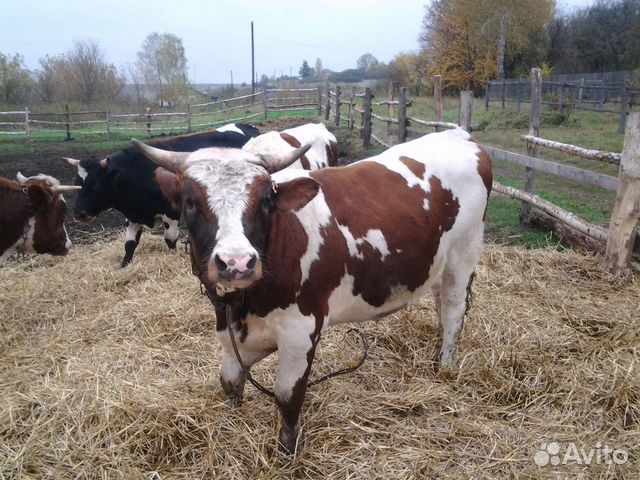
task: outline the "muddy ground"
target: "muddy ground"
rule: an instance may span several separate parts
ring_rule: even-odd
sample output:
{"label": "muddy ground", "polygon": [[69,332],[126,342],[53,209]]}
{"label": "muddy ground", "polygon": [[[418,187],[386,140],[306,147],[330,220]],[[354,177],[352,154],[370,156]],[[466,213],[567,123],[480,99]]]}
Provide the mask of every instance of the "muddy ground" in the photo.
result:
{"label": "muddy ground", "polygon": [[[113,149],[107,150],[93,149],[90,144],[82,141],[69,141],[71,142],[34,143],[30,153],[17,155],[0,154],[0,177],[15,179],[16,171],[20,171],[27,176],[34,175],[38,173],[45,173],[55,177],[65,184],[73,184],[76,170],[60,159],[64,156],[80,159],[88,158],[93,155],[100,159],[113,152]],[[117,211],[109,210],[102,213],[89,225],[76,221],[73,217],[74,197],[68,197],[69,206],[66,223],[69,235],[73,243],[87,243],[99,238],[116,235],[124,229],[125,223],[125,217]],[[340,146],[340,162],[345,164],[370,156],[363,148],[357,132],[351,132],[346,128],[327,125],[336,136]],[[266,122],[254,123],[262,133],[274,130],[278,131],[313,121],[308,118],[290,118]]]}

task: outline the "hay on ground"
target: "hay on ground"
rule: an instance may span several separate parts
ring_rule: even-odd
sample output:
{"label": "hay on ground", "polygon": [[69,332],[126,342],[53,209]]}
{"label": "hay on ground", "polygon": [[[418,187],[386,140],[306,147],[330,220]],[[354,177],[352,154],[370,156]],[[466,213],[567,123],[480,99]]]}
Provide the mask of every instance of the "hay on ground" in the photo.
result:
{"label": "hay on ground", "polygon": [[[640,288],[638,275],[630,281],[619,281],[599,270],[599,259],[568,252],[487,246],[474,285],[474,302],[458,345],[458,361],[455,369],[437,370],[438,330],[431,299],[379,322],[362,323],[370,344],[370,356],[358,372],[322,383],[307,392],[303,417],[306,449],[289,461],[275,454],[278,416],[273,401],[247,384],[244,406],[234,410],[225,405],[218,381],[220,349],[216,341],[212,307],[200,293],[183,251],[168,252],[161,237],[145,236],[131,267],[119,269],[123,239],[78,246],[65,259],[40,256],[7,263],[0,271],[0,478],[124,478],[128,479],[213,478],[387,478],[555,478],[563,476],[638,478],[640,454],[640,377],[638,373],[640,334]],[[332,328],[320,343],[312,378],[358,361],[358,339],[343,327]],[[561,461],[569,443],[586,451],[598,448],[590,464],[537,466],[533,456],[548,442],[559,443]],[[254,375],[270,386],[278,362],[275,355],[256,366]],[[604,462],[603,445],[628,453],[626,463]]]}

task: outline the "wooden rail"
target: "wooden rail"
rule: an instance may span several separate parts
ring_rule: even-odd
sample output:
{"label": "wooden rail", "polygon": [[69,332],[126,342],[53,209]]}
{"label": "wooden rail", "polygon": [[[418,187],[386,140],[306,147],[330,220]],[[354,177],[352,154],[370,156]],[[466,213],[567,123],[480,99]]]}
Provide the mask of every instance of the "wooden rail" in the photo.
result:
{"label": "wooden rail", "polygon": [[[112,132],[135,131],[145,130],[148,136],[157,133],[193,132],[194,128],[215,126],[236,121],[241,121],[261,117],[267,118],[269,111],[285,111],[320,110],[321,91],[317,88],[302,88],[300,89],[267,89],[257,93],[192,105],[186,105],[184,111],[168,112],[152,112],[150,108],[145,112],[113,113],[110,109],[72,112],[66,104],[63,112],[32,112],[27,108],[21,111],[10,111],[0,112],[1,128],[0,135],[25,135],[29,137],[36,132],[44,132],[65,133],[68,140],[73,135],[105,135],[109,138]],[[211,121],[204,121],[206,117],[212,117]],[[13,120],[13,116],[22,116]],[[246,114],[237,115],[241,112]]]}

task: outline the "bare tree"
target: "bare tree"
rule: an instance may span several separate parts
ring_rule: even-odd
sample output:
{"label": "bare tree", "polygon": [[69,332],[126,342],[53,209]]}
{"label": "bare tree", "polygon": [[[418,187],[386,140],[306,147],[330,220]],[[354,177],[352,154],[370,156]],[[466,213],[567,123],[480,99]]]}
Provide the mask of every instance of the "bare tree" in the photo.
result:
{"label": "bare tree", "polygon": [[357,63],[357,68],[365,73],[370,71],[378,66],[379,62],[376,57],[369,53],[365,53],[358,58]]}
{"label": "bare tree", "polygon": [[93,40],[76,41],[72,50],[66,54],[63,68],[65,75],[65,80],[71,82],[72,94],[75,98],[87,104],[91,104],[99,100],[112,99],[121,94],[124,82],[113,65],[107,63],[97,42]]}
{"label": "bare tree", "polygon": [[133,94],[135,102],[139,105],[143,103],[144,97],[143,93],[144,83],[144,72],[140,68],[139,64],[128,64],[126,68],[128,80],[133,89]]}
{"label": "bare tree", "polygon": [[0,100],[10,103],[16,103],[24,101],[29,93],[32,84],[30,73],[24,64],[24,60],[22,56],[18,54],[11,56],[0,53]]}
{"label": "bare tree", "polygon": [[157,87],[159,99],[162,105],[166,101],[177,101],[185,95],[188,87],[187,79],[187,63],[184,47],[180,38],[170,33],[160,34],[153,32],[146,37],[141,48],[138,52],[138,66],[144,74],[146,80]]}

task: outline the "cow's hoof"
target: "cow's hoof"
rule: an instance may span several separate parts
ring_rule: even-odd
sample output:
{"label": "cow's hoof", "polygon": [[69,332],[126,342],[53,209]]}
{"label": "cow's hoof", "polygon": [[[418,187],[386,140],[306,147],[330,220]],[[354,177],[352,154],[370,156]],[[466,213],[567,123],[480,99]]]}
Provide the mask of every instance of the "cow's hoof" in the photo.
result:
{"label": "cow's hoof", "polygon": [[235,408],[240,407],[242,406],[243,402],[243,397],[241,396],[230,396],[225,398],[225,403],[231,407]]}

